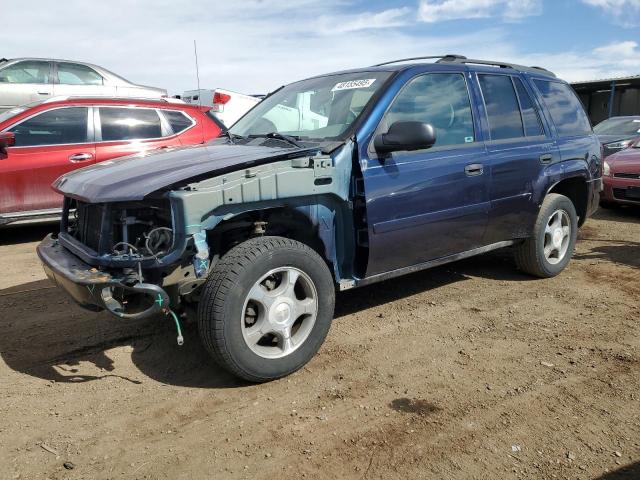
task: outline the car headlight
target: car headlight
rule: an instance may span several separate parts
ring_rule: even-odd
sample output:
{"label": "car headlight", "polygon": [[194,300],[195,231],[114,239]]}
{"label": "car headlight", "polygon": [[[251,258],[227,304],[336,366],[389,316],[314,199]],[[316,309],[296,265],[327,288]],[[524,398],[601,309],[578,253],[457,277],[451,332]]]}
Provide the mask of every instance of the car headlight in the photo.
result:
{"label": "car headlight", "polygon": [[610,166],[608,162],[606,160],[603,164],[603,175],[605,176],[609,176],[611,175]]}
{"label": "car headlight", "polygon": [[633,142],[633,140],[623,140],[625,141],[621,141],[605,144],[605,145],[608,149],[619,150],[624,149],[630,146]]}

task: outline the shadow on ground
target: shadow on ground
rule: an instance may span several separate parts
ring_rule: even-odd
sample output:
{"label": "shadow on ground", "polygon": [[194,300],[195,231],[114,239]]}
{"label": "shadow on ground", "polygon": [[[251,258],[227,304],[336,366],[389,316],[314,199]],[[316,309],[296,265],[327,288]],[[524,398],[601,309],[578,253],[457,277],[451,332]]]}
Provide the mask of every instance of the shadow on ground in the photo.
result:
{"label": "shadow on ground", "polygon": [[[142,383],[146,377],[165,384],[201,388],[225,388],[245,385],[218,367],[201,344],[194,324],[184,327],[185,345],[180,348],[176,343],[176,334],[173,323],[168,317],[157,317],[135,322],[118,320],[103,312],[96,314],[80,308],[48,280],[42,280],[0,290],[0,327],[3,333],[0,337],[0,355],[12,370],[50,381],[76,383],[96,381],[113,376],[135,383]],[[465,280],[472,276],[518,281],[530,279],[515,270],[508,250],[464,261],[339,294],[335,316],[338,321],[351,313],[388,303],[404,297]],[[142,375],[125,376],[116,370],[111,349],[124,346],[130,348],[131,359]]]}
{"label": "shadow on ground", "polygon": [[609,240],[600,240],[587,237],[582,237],[583,240],[587,240],[598,244],[586,252],[574,254],[574,258],[578,260],[605,260],[634,267],[640,267],[640,243],[636,242],[625,242]]}
{"label": "shadow on ground", "polygon": [[600,207],[593,217],[595,219],[607,221],[611,221],[635,223],[640,223],[640,207],[636,206],[620,205],[613,208],[607,209]]}
{"label": "shadow on ground", "polygon": [[594,480],[640,480],[640,461],[632,464],[622,467],[619,469],[608,473]]}
{"label": "shadow on ground", "polygon": [[0,227],[0,245],[14,245],[33,242],[42,240],[47,234],[59,231],[59,222],[55,221],[51,222],[45,222],[26,225],[9,225]]}

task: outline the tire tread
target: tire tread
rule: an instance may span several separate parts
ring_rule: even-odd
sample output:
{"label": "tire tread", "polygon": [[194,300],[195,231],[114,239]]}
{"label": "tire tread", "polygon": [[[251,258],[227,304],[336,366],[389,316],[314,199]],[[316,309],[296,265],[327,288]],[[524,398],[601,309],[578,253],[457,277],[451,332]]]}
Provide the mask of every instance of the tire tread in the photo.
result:
{"label": "tire tread", "polygon": [[284,237],[265,236],[250,239],[234,247],[222,257],[212,270],[203,288],[203,292],[198,307],[198,327],[202,341],[206,349],[212,356],[217,363],[233,374],[251,382],[262,382],[272,379],[257,376],[248,372],[237,363],[230,354],[224,331],[224,325],[225,317],[224,312],[225,300],[227,296],[237,283],[238,278],[243,274],[245,269],[251,265],[261,256],[273,251],[283,249],[296,249],[313,258],[327,268],[321,257],[307,245]]}

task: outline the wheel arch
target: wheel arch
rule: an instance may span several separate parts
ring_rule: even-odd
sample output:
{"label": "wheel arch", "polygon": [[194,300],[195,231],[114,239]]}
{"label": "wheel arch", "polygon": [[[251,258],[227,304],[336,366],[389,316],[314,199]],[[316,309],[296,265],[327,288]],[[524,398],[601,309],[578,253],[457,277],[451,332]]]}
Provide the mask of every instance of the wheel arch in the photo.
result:
{"label": "wheel arch", "polygon": [[214,246],[214,250],[222,255],[232,247],[255,236],[270,235],[285,237],[306,244],[320,255],[328,264],[337,283],[344,278],[350,278],[351,265],[348,259],[353,257],[353,238],[347,234],[352,230],[352,217],[347,203],[333,195],[315,195],[309,197],[242,204],[216,211],[216,220],[210,222],[206,229],[210,245]]}
{"label": "wheel arch", "polygon": [[565,196],[571,200],[576,210],[578,217],[578,227],[582,226],[586,220],[587,214],[589,195],[589,190],[587,180],[585,174],[578,174],[560,180],[554,183],[548,188],[545,196],[554,193],[560,194]]}

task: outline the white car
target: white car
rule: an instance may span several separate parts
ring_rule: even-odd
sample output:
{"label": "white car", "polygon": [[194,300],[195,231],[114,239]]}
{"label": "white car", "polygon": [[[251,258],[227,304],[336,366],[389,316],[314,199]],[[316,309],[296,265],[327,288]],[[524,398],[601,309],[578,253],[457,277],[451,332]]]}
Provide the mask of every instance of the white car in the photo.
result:
{"label": "white car", "polygon": [[64,60],[33,58],[0,59],[0,112],[10,109],[16,106],[26,104],[56,96],[93,96],[157,98],[166,96],[168,92],[164,89],[134,84],[115,74],[101,67],[88,63]]}
{"label": "white car", "polygon": [[244,94],[224,89],[202,89],[196,90],[185,91],[182,98],[186,103],[193,103],[212,107],[211,111],[225,126],[230,127],[249,110],[259,103],[264,96],[261,95],[257,96]]}

